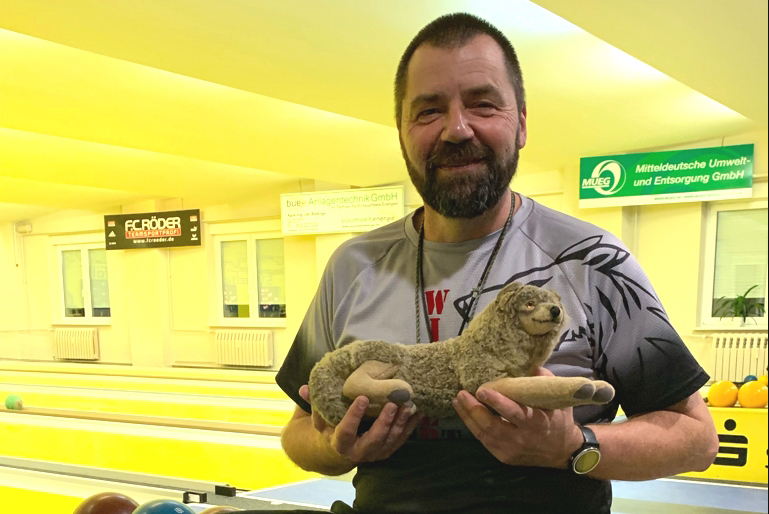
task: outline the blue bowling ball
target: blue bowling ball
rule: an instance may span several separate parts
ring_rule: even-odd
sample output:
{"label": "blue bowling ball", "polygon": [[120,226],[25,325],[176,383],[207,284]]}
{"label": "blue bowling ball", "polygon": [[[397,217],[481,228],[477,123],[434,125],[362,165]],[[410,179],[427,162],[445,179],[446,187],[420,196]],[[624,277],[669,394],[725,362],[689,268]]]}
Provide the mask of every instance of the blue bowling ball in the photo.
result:
{"label": "blue bowling ball", "polygon": [[747,375],[744,379],[744,381],[745,383],[753,381],[757,381],[757,377],[756,376],[751,374],[752,375]]}
{"label": "blue bowling ball", "polygon": [[138,507],[133,514],[195,514],[191,508],[180,502],[172,500],[153,500]]}

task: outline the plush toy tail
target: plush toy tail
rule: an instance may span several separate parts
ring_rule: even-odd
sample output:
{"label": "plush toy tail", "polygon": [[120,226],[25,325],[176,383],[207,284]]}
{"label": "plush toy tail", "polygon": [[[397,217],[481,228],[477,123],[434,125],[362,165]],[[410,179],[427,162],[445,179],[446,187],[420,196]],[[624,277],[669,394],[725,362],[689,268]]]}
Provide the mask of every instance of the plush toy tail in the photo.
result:
{"label": "plush toy tail", "polygon": [[343,396],[342,391],[346,379],[353,370],[348,363],[338,361],[349,361],[349,359],[340,359],[341,356],[334,353],[329,353],[320,361],[316,364],[311,373],[308,384],[310,395],[310,401],[313,410],[318,412],[327,423],[335,426],[341,421],[352,402]]}
{"label": "plush toy tail", "polygon": [[315,366],[310,375],[309,383],[310,397],[312,406],[329,424],[336,425],[340,422],[352,403],[351,399],[346,397],[343,393],[344,384],[349,376],[364,363],[368,361],[377,361],[392,364],[399,364],[403,363],[404,351],[401,345],[387,343],[380,341],[357,341],[326,354]]}

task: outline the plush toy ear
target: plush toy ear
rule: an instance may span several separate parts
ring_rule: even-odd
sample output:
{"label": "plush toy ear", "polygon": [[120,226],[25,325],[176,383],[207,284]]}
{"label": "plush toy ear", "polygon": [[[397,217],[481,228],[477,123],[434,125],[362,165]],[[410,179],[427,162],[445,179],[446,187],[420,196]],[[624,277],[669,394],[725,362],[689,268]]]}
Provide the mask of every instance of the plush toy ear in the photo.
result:
{"label": "plush toy ear", "polygon": [[508,304],[512,302],[515,297],[519,294],[524,285],[518,282],[514,282],[505,286],[500,292],[498,296],[501,300]]}

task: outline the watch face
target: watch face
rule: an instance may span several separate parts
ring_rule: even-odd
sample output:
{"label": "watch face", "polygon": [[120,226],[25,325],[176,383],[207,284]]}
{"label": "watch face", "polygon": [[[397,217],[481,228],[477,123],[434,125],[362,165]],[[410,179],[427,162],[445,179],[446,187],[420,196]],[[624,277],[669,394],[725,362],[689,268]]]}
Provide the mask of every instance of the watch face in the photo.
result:
{"label": "watch face", "polygon": [[597,466],[601,456],[599,451],[594,448],[587,448],[574,459],[573,466],[574,471],[579,474],[585,474],[593,470]]}

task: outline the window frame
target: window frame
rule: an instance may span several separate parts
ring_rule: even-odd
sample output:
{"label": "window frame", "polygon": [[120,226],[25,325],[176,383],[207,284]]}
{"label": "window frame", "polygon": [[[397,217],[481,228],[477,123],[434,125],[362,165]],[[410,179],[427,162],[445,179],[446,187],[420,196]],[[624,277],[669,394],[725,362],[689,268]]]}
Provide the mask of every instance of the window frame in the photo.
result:
{"label": "window frame", "polygon": [[703,233],[703,261],[698,310],[698,328],[708,330],[732,330],[737,329],[766,331],[769,324],[766,308],[766,304],[769,299],[769,271],[764,286],[765,309],[763,317],[748,318],[744,323],[741,318],[720,318],[712,316],[712,306],[715,281],[715,267],[718,213],[728,211],[767,209],[769,205],[769,200],[752,200],[750,201],[726,202],[708,202],[703,217],[704,228]]}
{"label": "window frame", "polygon": [[[108,326],[112,324],[112,300],[110,297],[110,316],[102,317],[93,317],[92,312],[90,274],[90,263],[89,250],[95,249],[106,250],[104,243],[70,243],[68,244],[55,244],[57,272],[58,303],[56,307],[55,325],[67,325]],[[81,269],[83,284],[83,298],[86,317],[67,317],[64,290],[63,252],[79,250],[81,254]]]}
{"label": "window frame", "polygon": [[[256,261],[256,241],[279,239],[285,241],[281,234],[247,233],[228,233],[213,235],[214,248],[215,278],[214,304],[217,311],[215,319],[216,326],[223,327],[278,328],[285,328],[287,318],[262,318],[258,316],[258,265]],[[228,241],[247,241],[248,276],[249,318],[229,318],[224,316],[222,257],[221,243]]]}

